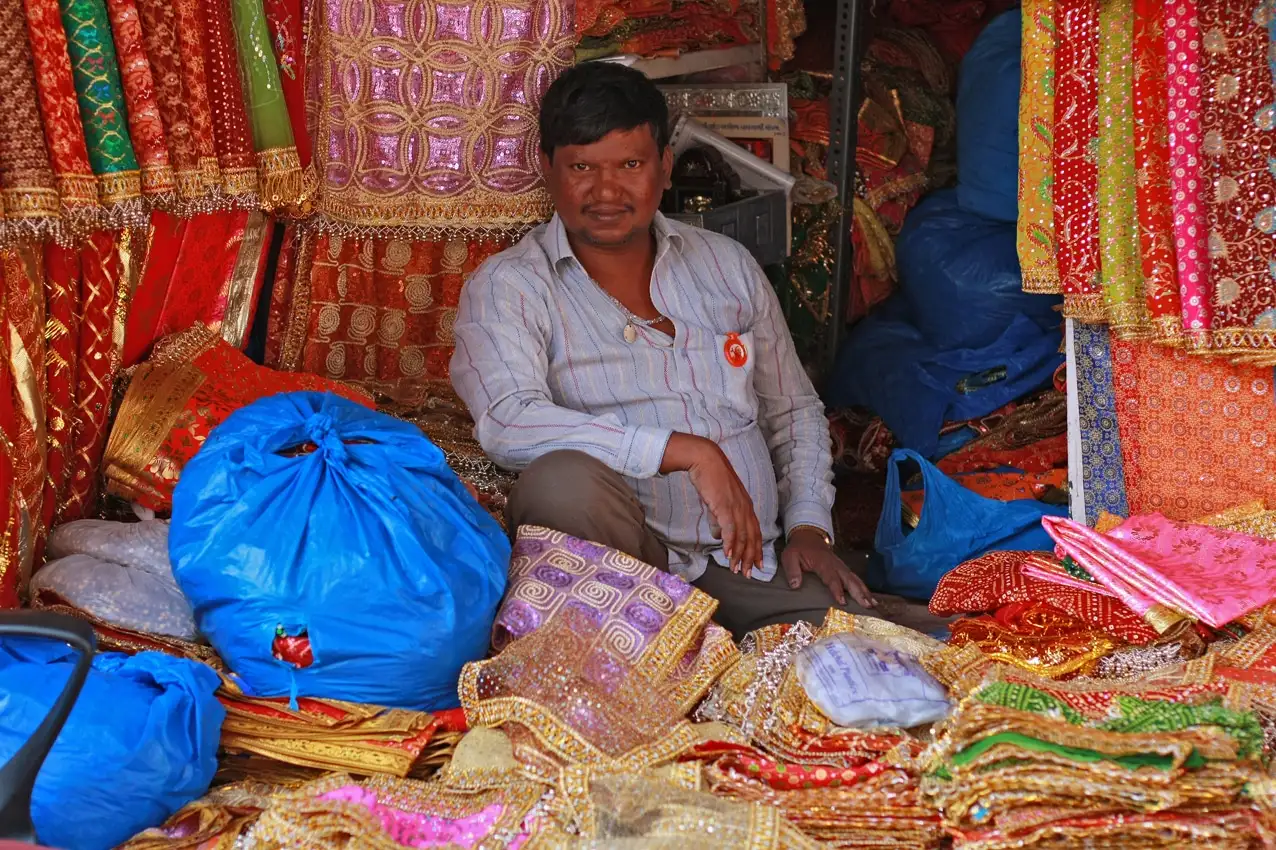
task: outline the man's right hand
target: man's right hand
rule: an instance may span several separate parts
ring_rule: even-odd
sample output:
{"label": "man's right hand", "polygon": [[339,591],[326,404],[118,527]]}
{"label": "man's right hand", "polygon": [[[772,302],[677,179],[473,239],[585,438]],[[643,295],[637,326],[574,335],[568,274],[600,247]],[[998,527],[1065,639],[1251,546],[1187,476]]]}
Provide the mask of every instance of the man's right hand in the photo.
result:
{"label": "man's right hand", "polygon": [[695,435],[678,432],[673,434],[666,448],[660,471],[665,474],[678,471],[688,471],[693,485],[708,508],[720,532],[724,550],[733,572],[743,571],[746,576],[762,563],[762,536],[752,499],[725,454],[715,442]]}

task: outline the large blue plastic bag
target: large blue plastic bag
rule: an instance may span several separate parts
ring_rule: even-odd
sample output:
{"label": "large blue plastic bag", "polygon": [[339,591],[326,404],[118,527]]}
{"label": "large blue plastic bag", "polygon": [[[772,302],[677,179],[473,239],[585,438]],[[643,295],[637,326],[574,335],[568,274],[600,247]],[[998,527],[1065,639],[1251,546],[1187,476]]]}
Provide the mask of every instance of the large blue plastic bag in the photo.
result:
{"label": "large blue plastic bag", "polygon": [[[235,412],[214,430],[198,454],[186,466],[174,493],[169,549],[176,579],[195,609],[198,626],[250,693],[261,696],[311,696],[422,710],[456,707],[460,667],[486,655],[494,614],[505,588],[511,546],[499,524],[481,508],[448,466],[442,453],[414,426],[330,394],[292,393],[265,398]],[[314,662],[302,669],[271,654],[276,635],[307,636]],[[310,453],[297,453],[307,443],[318,447]]]}
{"label": "large blue plastic bag", "polygon": [[[1004,502],[984,497],[961,486],[915,452],[901,449],[893,452],[889,458],[883,511],[875,534],[875,548],[882,560],[870,563],[869,582],[874,589],[920,600],[928,600],[944,574],[966,561],[992,551],[1052,551],[1055,543],[1042,526],[1042,516],[1068,516],[1067,508],[1028,499]],[[900,464],[910,460],[920,466],[925,496],[918,525],[910,531],[903,529],[900,492]]]}
{"label": "large blue plastic bag", "polygon": [[[67,850],[107,850],[162,822],[187,803],[205,794],[217,768],[217,751],[225,712],[214,694],[221,681],[212,669],[200,663],[145,651],[135,656],[107,652],[96,656],[82,692],[38,776],[32,800],[32,816],[40,843]],[[75,665],[77,651],[54,641],[6,638],[0,644],[0,764],[8,760],[28,739],[51,709]]]}
{"label": "large blue plastic bag", "polygon": [[1014,316],[993,343],[981,348],[944,351],[929,341],[912,322],[907,301],[897,293],[852,329],[840,353],[826,388],[826,403],[833,407],[864,407],[881,417],[900,444],[930,458],[940,452],[939,431],[945,421],[958,421],[987,415],[1013,400],[1046,385],[1065,357],[1058,351],[1062,336],[1054,331],[1044,331],[1024,316]]}
{"label": "large blue plastic bag", "polygon": [[1022,21],[1020,9],[1016,8],[997,17],[984,28],[961,63],[956,103],[957,129],[958,194],[963,208],[1006,222],[1016,222],[1018,207],[1018,113],[1021,78]]}
{"label": "large blue plastic bag", "polygon": [[1056,308],[1062,300],[1058,297],[1023,292],[1014,223],[996,221],[960,208],[954,190],[944,190],[927,195],[907,216],[896,243],[896,261],[901,290],[909,302],[916,325],[928,339],[942,349],[981,348],[995,342],[1016,315],[1024,315],[1043,329],[1058,331],[1062,323]]}

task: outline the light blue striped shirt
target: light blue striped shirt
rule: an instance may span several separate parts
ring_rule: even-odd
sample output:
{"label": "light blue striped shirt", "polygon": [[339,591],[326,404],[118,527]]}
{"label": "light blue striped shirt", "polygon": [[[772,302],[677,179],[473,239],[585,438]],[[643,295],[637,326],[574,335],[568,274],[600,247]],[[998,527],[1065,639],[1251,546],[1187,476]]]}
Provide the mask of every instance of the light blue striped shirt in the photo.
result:
{"label": "light blue striped shirt", "polygon": [[[559,216],[533,230],[518,244],[486,261],[470,278],[461,294],[451,371],[453,384],[475,419],[477,439],[494,462],[517,471],[551,450],[575,450],[591,455],[626,477],[644,507],[648,525],[669,547],[671,571],[691,581],[702,575],[710,559],[727,563],[711,530],[709,514],[686,473],[658,474],[667,442],[674,430],[710,438],[722,448],[753,499],[765,543],[764,566],[752,575],[766,581],[776,573],[775,540],[796,525],[813,525],[831,534],[833,490],[829,428],[820,400],[800,362],[773,288],[744,246],[727,237],[656,216],[653,226],[658,244],[650,291],[654,305],[675,324],[676,337],[641,327],[636,343],[625,342],[626,313],[591,280],[573,253]],[[749,357],[743,366],[730,365],[723,346],[734,332],[745,345]]]}

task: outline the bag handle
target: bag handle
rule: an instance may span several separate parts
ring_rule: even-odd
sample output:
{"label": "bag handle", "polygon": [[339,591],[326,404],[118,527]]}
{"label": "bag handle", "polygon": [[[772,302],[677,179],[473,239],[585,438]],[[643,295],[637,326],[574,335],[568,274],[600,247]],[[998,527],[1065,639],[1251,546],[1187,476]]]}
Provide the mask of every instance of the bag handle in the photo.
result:
{"label": "bag handle", "polygon": [[46,612],[17,611],[0,613],[0,635],[42,638],[67,644],[79,653],[76,663],[59,696],[41,724],[23,745],[0,770],[0,839],[34,844],[37,839],[30,812],[32,792],[41,767],[64,725],[87,678],[96,649],[96,639],[93,629],[88,623],[70,616]]}

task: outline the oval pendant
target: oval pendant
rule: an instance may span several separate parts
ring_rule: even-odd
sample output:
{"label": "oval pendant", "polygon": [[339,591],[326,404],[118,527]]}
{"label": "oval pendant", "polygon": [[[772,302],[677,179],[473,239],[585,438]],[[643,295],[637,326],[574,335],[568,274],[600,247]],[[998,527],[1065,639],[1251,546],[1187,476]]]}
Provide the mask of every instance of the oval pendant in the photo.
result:
{"label": "oval pendant", "polygon": [[623,336],[626,343],[632,344],[637,341],[638,336],[638,332],[632,323],[626,323],[623,333]]}

